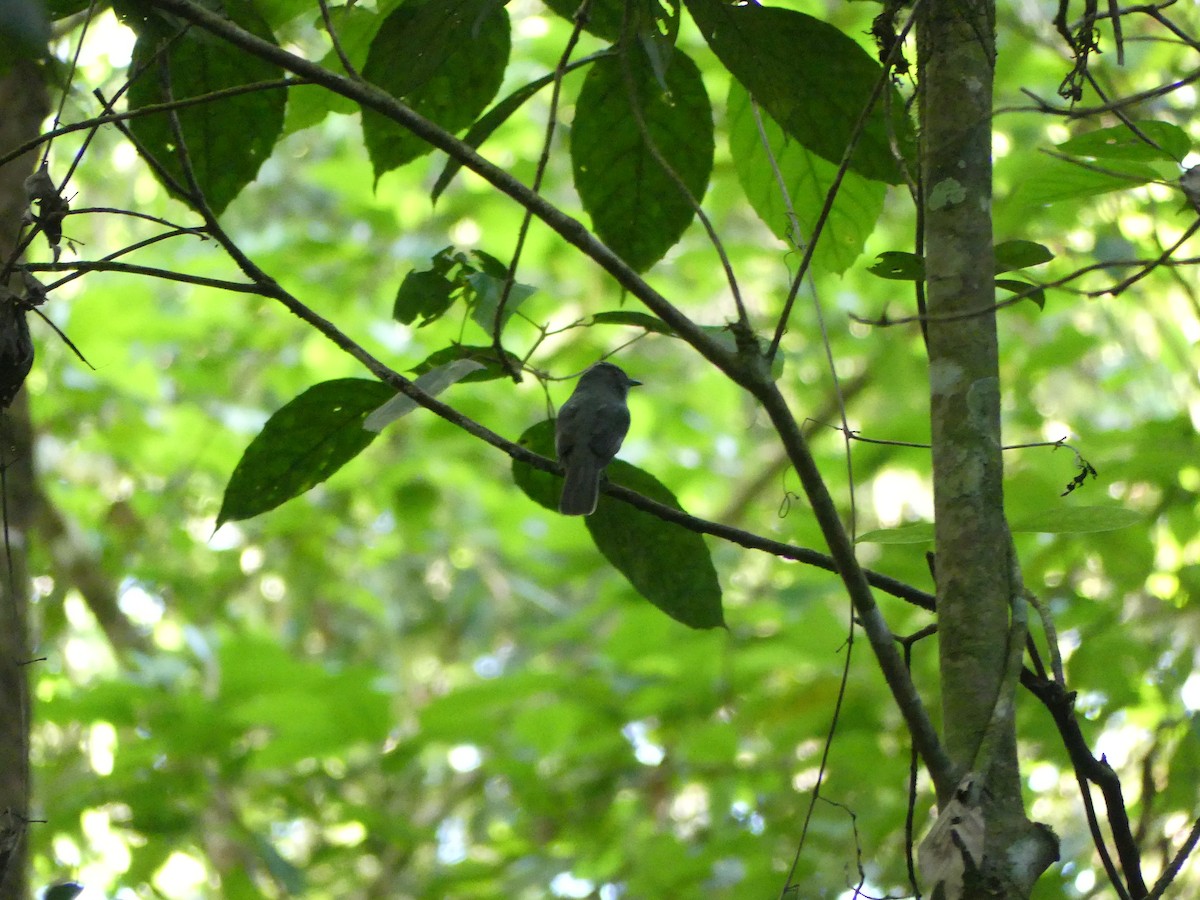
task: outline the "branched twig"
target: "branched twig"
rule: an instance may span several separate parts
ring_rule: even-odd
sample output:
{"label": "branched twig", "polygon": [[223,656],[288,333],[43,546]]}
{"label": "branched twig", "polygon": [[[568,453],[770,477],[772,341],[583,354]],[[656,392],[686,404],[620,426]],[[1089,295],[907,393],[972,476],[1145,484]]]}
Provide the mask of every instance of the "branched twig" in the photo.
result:
{"label": "branched twig", "polygon": [[[854,639],[855,624],[852,604],[851,603],[847,637],[845,645],[846,651],[834,706],[824,742],[816,779],[805,814],[800,835],[790,869],[780,894],[780,900],[784,900],[788,893],[799,888],[792,884],[801,859],[815,807],[818,800],[823,799],[821,793],[832,747],[845,697],[849,677]],[[861,850],[859,868],[861,873]]]}
{"label": "branched twig", "polygon": [[[1088,746],[1074,713],[1074,693],[1067,690],[1064,685],[1038,678],[1031,670],[1022,669],[1021,683],[1041,701],[1053,718],[1076,774],[1096,847],[1109,878],[1121,900],[1146,896],[1146,889],[1141,870],[1141,856],[1131,828],[1119,777],[1103,757],[1096,759]],[[1091,802],[1089,782],[1098,785],[1104,798],[1113,838],[1125,877],[1123,882],[1110,857]]]}
{"label": "branched twig", "polygon": [[1200,819],[1197,819],[1183,844],[1155,883],[1149,895],[1148,900],[1158,900],[1164,893],[1181,870],[1187,859],[1200,841]]}
{"label": "branched twig", "polygon": [[[333,48],[348,76],[356,80],[361,80],[362,76],[355,67],[344,49],[333,23],[331,14],[327,0],[319,0],[319,4],[323,22],[329,35]],[[348,12],[353,12],[352,8],[348,3],[344,8]]]}
{"label": "branched twig", "polygon": [[[588,15],[591,0],[582,0],[573,20],[573,28],[555,69],[543,145],[530,189],[533,194],[538,195],[549,163],[553,139],[556,130],[562,83],[570,63],[570,58],[579,39]],[[493,347],[501,364],[517,382],[520,378],[520,372],[513,367],[503,346],[501,336],[505,310],[516,282],[516,275],[533,216],[532,210],[526,206],[495,312],[492,331]]]}

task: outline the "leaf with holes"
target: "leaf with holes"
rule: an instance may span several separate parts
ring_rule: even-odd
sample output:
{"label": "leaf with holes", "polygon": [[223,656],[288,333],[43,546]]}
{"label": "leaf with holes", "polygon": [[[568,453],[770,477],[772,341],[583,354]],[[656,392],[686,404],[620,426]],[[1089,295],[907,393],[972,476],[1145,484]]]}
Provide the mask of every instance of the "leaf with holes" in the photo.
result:
{"label": "leaf with holes", "polygon": [[323,482],[370,444],[377,435],[362,428],[367,416],[395,394],[392,388],[378,381],[348,378],[320,383],[310,388],[273,414],[244,452],[228,482],[216,524],[249,518],[270,510]]}

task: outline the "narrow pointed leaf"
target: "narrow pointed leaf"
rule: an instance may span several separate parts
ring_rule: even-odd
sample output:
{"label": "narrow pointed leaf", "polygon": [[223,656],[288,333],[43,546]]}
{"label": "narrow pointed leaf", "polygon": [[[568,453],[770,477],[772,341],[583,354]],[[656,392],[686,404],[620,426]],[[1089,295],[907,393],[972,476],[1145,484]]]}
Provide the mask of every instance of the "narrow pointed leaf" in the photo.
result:
{"label": "narrow pointed leaf", "polygon": [[1181,162],[1191,148],[1191,140],[1185,130],[1172,123],[1151,120],[1133,123],[1140,133],[1155,143],[1149,143],[1124,124],[1096,130],[1079,135],[1057,145],[1058,151],[1071,155],[1092,157],[1097,159],[1156,160]]}
{"label": "narrow pointed leaf", "polygon": [[1013,532],[1060,533],[1091,533],[1116,530],[1143,522],[1146,518],[1144,514],[1126,507],[1108,506],[1058,506],[1026,516],[1010,525]]}
{"label": "narrow pointed leaf", "polygon": [[995,268],[996,274],[1039,265],[1051,261],[1054,257],[1053,251],[1038,242],[1017,239],[1002,242],[994,246]]}

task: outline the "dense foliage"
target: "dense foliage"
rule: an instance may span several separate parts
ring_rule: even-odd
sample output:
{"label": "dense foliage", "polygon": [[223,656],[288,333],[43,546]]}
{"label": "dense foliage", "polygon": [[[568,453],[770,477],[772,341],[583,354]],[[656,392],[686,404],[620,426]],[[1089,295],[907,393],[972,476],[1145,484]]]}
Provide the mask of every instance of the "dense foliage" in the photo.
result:
{"label": "dense foliage", "polygon": [[[385,116],[317,84],[290,83],[56,137],[49,172],[60,180],[77,153],[60,258],[40,237],[27,254],[51,294],[44,308],[91,366],[31,317],[39,357],[28,379],[42,510],[28,540],[33,587],[35,819],[29,831],[36,884],[75,879],[95,896],[242,897],[766,897],[780,894],[794,861],[800,896],[912,894],[906,862],[910,740],[834,574],[676,526],[607,498],[587,523],[553,513],[555,478],[423,408],[371,433],[360,422],[394,391],[269,292],[229,288],[249,281],[185,200],[200,191],[231,240],[266,277],[386,365],[415,377],[461,357],[483,365],[439,395],[455,414],[546,456],[546,420],[581,370],[606,353],[644,383],[631,398],[633,425],[612,479],[662,503],[782,544],[826,550],[762,412],[588,257],[535,217],[506,295],[522,207]],[[557,115],[540,194],[591,230],[711,336],[733,347],[738,304],[694,203],[708,215],[755,331],[768,342],[816,223],[824,226],[773,365],[869,568],[931,592],[927,359],[913,295],[923,273],[913,238],[911,76],[895,74],[859,123],[884,70],[870,35],[875,3],[789,3],[778,8],[596,3],[581,34],[570,2],[360,3],[321,11],[301,0],[238,0],[222,7],[232,23],[344,75],[344,61],[527,185],[539,175],[548,117]],[[1197,213],[1177,183],[1200,135],[1191,120],[1200,21],[1191,7],[1123,17],[1123,66],[1106,20],[1076,108],[1054,95],[1073,63],[1047,4],[1003,5],[998,24],[995,227],[1000,318],[1005,443],[1006,502],[1027,584],[1052,615],[1087,740],[1119,772],[1151,881],[1180,847],[1195,816],[1200,760],[1195,598],[1200,591],[1199,298],[1184,236]],[[50,4],[62,28],[45,73],[65,90],[62,123],[92,120],[140,72],[114,108],[130,110],[284,76],[283,68],[181,21],[153,0],[103,10]],[[1031,817],[1058,831],[1063,863],[1042,880],[1040,897],[1087,896],[1106,878],[1083,815],[1077,778],[1050,716],[1029,693],[1019,695],[1019,746]],[[931,623],[929,611],[881,592],[878,600],[897,635]],[[915,680],[937,709],[934,637],[911,644]],[[932,795],[922,776],[914,798],[916,840],[931,824]],[[1164,262],[1119,292],[1108,289],[1163,257]],[[821,801],[808,807],[822,765]]]}

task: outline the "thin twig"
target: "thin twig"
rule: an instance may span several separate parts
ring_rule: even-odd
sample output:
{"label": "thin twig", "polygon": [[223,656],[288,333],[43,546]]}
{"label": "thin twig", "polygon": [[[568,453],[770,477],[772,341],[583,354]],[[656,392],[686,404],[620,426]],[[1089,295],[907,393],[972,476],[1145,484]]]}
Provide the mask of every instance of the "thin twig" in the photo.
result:
{"label": "thin twig", "polygon": [[907,20],[899,32],[882,64],[882,69],[870,95],[852,129],[848,143],[818,215],[787,297],[767,354],[768,361],[773,361],[786,331],[792,308],[833,205],[870,115],[883,92],[891,83],[890,75],[891,65],[899,54],[906,36],[913,24],[921,5],[921,0],[915,0]]}

